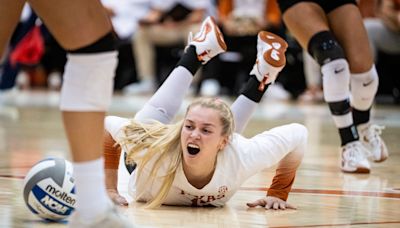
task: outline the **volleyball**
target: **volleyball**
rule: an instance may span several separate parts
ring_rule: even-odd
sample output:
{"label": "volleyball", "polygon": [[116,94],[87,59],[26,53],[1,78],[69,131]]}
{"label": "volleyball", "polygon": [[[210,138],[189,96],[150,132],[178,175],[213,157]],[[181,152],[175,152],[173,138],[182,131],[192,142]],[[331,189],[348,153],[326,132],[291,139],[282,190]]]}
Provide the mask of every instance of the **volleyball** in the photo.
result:
{"label": "volleyball", "polygon": [[76,202],[75,187],[72,175],[73,168],[70,162],[61,158],[49,158],[40,161],[33,166],[27,174],[24,180],[23,191],[23,198],[28,208],[36,215],[43,219],[53,221],[59,221],[68,217],[74,209]]}

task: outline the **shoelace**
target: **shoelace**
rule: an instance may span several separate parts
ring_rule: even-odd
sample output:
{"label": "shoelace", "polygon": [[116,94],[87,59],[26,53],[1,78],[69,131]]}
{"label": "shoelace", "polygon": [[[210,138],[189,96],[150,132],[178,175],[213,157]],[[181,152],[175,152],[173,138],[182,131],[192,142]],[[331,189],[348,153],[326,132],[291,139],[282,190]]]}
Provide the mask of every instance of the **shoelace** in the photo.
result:
{"label": "shoelace", "polygon": [[366,154],[367,156],[369,153],[370,152],[366,149],[364,147],[361,143],[357,142],[353,143],[351,143],[346,145],[344,148],[343,156],[346,161],[349,161],[353,163],[357,163],[360,160],[364,159]]}
{"label": "shoelace", "polygon": [[375,146],[380,143],[380,137],[378,137],[382,134],[382,130],[385,129],[385,126],[381,126],[373,124],[366,128],[364,132],[364,136],[368,141],[371,144]]}

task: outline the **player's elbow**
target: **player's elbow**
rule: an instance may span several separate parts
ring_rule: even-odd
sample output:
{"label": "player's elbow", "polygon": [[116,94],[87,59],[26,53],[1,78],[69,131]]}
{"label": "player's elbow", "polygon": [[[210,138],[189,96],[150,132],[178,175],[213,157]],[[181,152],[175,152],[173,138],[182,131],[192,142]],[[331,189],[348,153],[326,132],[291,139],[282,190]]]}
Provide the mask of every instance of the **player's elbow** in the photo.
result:
{"label": "player's elbow", "polygon": [[293,130],[293,134],[295,134],[296,146],[295,152],[297,155],[298,156],[302,158],[303,157],[306,150],[308,138],[308,129],[303,125],[298,123],[294,123],[292,124]]}

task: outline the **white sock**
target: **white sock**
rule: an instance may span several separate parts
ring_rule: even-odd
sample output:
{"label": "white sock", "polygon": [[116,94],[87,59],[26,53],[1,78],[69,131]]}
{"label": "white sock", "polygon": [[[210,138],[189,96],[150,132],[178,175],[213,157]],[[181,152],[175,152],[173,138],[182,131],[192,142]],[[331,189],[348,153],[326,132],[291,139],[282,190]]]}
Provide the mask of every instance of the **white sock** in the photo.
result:
{"label": "white sock", "polygon": [[349,99],[350,93],[350,73],[348,64],[346,60],[342,59],[337,59],[325,64],[321,67],[321,71],[323,75],[323,82],[324,98],[326,102],[335,102]]}
{"label": "white sock", "polygon": [[110,199],[108,197],[105,186],[104,161],[103,157],[98,159],[85,162],[81,162],[73,164],[76,189],[77,203],[76,209],[82,219],[93,219],[100,214],[105,212],[111,203]]}
{"label": "white sock", "polygon": [[378,89],[378,84],[379,80],[377,72],[374,64],[369,71],[362,73],[355,74],[351,74],[351,102],[352,106],[358,110],[368,110],[371,106],[373,102]]}

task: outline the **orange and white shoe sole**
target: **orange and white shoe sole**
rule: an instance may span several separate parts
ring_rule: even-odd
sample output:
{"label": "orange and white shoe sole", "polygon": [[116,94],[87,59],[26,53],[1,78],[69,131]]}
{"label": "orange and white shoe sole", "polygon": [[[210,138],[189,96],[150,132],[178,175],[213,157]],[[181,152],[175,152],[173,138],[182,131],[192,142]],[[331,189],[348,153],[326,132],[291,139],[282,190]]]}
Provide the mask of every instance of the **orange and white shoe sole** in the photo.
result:
{"label": "orange and white shoe sole", "polygon": [[349,171],[342,169],[343,174],[344,173],[352,173],[365,174],[370,173],[370,169],[365,167],[357,167],[356,170],[353,171]]}
{"label": "orange and white shoe sole", "polygon": [[286,60],[285,53],[287,49],[288,45],[286,41],[277,35],[269,32],[264,31],[260,31],[258,35],[260,39],[271,46],[272,48],[263,53],[263,57],[265,61],[269,64],[274,67],[282,67],[286,64]]}

